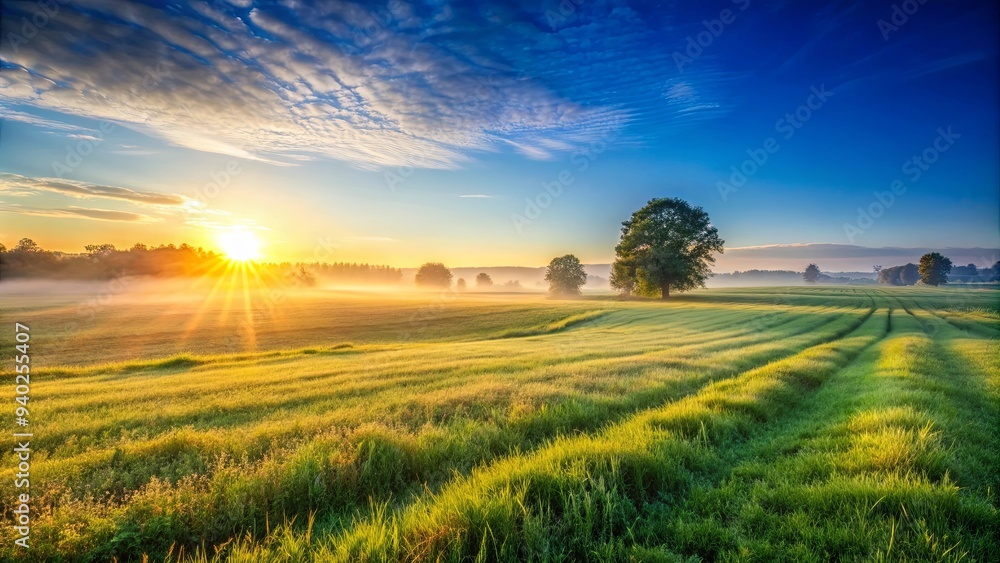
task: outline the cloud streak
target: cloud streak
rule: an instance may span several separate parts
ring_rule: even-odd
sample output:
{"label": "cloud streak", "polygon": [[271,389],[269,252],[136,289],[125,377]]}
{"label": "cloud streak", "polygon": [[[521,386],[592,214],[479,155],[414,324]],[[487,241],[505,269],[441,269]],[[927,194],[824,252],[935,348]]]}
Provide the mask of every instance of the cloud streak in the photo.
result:
{"label": "cloud streak", "polygon": [[44,217],[84,219],[106,221],[142,222],[143,223],[157,222],[161,219],[142,214],[130,212],[78,207],[58,208],[47,209],[0,203],[0,212],[4,212]]}
{"label": "cloud streak", "polygon": [[99,198],[120,200],[142,205],[169,206],[184,206],[188,200],[184,196],[152,192],[138,191],[126,188],[94,184],[83,182],[53,178],[31,178],[15,174],[5,173],[0,173],[0,193],[8,193],[22,196],[32,193],[49,192],[80,199]]}

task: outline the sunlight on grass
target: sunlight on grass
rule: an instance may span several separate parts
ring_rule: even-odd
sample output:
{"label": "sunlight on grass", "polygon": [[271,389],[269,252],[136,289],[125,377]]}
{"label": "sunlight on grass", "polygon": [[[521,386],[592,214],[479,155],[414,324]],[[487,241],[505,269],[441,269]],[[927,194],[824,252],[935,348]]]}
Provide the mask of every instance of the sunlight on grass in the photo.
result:
{"label": "sunlight on grass", "polygon": [[[283,315],[315,327],[273,349],[189,352],[101,362],[92,349],[77,365],[39,367],[32,391],[38,395],[34,477],[45,487],[33,533],[37,561],[56,555],[181,560],[251,560],[298,557],[304,560],[488,559],[517,560],[545,552],[553,559],[742,559],[796,559],[834,552],[849,558],[979,559],[997,546],[986,531],[997,522],[996,494],[999,373],[992,340],[933,309],[933,298],[914,292],[905,310],[892,292],[781,295],[764,290],[728,290],[695,295],[672,303],[589,300],[554,302],[472,297],[425,314],[420,297],[289,300]],[[211,319],[218,308],[194,302],[176,306]],[[0,494],[13,494],[11,469],[0,471]],[[268,342],[279,327],[257,322]],[[106,320],[111,331],[128,311],[123,309]],[[961,322],[977,322],[977,313],[966,312]],[[149,339],[164,338],[151,327]]]}

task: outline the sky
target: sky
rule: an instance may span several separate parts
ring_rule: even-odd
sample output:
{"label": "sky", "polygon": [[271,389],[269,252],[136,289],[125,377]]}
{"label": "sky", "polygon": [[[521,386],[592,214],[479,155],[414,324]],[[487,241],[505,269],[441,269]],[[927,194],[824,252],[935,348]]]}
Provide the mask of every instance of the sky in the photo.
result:
{"label": "sky", "polygon": [[586,263],[610,263],[623,221],[653,197],[679,197],[705,209],[727,245],[716,271],[785,268],[816,261],[825,270],[869,270],[874,260],[914,261],[921,249],[942,249],[958,263],[992,264],[1000,258],[997,2],[889,1],[854,2],[729,0],[701,2],[608,2],[585,0],[442,2],[253,1],[135,2],[124,0],[4,1],[0,43],[0,239],[8,247],[28,236],[45,248],[79,253],[85,243],[187,243],[216,250],[220,235],[237,227],[256,233],[265,260],[368,262],[410,267],[432,260],[455,266],[545,265],[552,257],[572,252]]}

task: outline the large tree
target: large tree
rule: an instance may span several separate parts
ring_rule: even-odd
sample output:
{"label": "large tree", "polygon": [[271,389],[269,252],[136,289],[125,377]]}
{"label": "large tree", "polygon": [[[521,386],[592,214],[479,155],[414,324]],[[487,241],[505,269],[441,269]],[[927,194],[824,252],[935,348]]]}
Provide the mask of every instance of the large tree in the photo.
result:
{"label": "large tree", "polygon": [[566,296],[575,296],[581,293],[580,288],[587,282],[587,275],[583,266],[579,259],[571,254],[551,259],[546,271],[545,279],[549,284],[549,290],[553,295]]}
{"label": "large tree", "polygon": [[918,269],[921,281],[927,285],[936,286],[947,283],[948,277],[952,267],[951,260],[936,252],[924,254],[920,259]]}
{"label": "large tree", "polygon": [[482,272],[477,275],[475,279],[477,287],[482,288],[493,287],[493,281],[490,275],[484,272]]}
{"label": "large tree", "polygon": [[451,271],[441,263],[424,263],[418,270],[415,276],[415,281],[416,285],[426,287],[433,287],[450,288],[453,275]]}
{"label": "large tree", "polygon": [[661,298],[668,299],[671,290],[684,291],[703,286],[710,273],[710,265],[714,263],[714,253],[722,253],[724,241],[719,236],[716,228],[712,226],[708,215],[701,207],[694,207],[679,198],[651,199],[646,206],[632,214],[631,218],[623,223],[621,239],[616,249],[616,274],[615,284],[620,290],[631,282],[638,294],[649,295],[660,294]]}
{"label": "large tree", "polygon": [[804,272],[803,277],[806,282],[816,282],[818,279],[821,272],[817,265],[811,262],[807,267]]}

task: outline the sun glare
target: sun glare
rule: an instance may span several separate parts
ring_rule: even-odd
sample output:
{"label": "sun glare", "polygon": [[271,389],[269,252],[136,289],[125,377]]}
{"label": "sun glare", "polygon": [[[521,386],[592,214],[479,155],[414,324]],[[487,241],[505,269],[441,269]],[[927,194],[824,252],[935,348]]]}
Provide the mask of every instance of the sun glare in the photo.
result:
{"label": "sun glare", "polygon": [[259,242],[255,235],[248,230],[241,227],[234,227],[229,230],[219,235],[218,240],[221,248],[230,260],[243,261],[253,260],[259,257]]}

